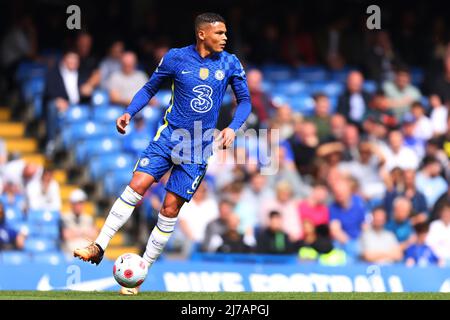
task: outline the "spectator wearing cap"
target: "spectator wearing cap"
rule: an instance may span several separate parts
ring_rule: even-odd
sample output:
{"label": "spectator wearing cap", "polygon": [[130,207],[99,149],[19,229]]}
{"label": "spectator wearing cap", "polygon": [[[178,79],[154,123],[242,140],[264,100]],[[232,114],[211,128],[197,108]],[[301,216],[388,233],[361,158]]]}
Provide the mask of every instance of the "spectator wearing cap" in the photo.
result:
{"label": "spectator wearing cap", "polygon": [[94,221],[92,216],[86,213],[84,208],[87,197],[86,193],[80,189],[75,189],[70,195],[70,212],[65,212],[62,216],[62,227],[63,247],[66,252],[72,252],[78,247],[87,245],[89,241],[95,238],[97,234],[97,229],[95,226]]}
{"label": "spectator wearing cap", "polygon": [[394,81],[388,81],[383,84],[383,89],[388,99],[389,103],[389,107],[394,113],[398,121],[402,121],[401,120],[404,114],[410,111],[411,106],[414,101],[420,100],[421,96],[420,91],[416,87],[411,84],[411,79],[410,72],[408,68],[404,66],[401,66],[396,69]]}

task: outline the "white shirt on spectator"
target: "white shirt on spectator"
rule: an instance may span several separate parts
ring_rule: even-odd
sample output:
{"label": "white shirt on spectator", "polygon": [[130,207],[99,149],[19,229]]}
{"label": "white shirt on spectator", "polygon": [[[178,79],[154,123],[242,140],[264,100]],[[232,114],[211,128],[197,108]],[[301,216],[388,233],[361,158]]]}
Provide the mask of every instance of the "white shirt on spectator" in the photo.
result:
{"label": "white shirt on spectator", "polygon": [[386,148],[383,150],[386,160],[385,168],[389,171],[396,167],[398,167],[404,170],[407,169],[417,169],[419,165],[419,160],[415,152],[406,146],[402,146],[398,153],[394,153],[391,148]]}
{"label": "white shirt on spectator", "polygon": [[49,185],[46,191],[43,190],[43,186],[41,180],[33,180],[28,184],[26,188],[26,192],[27,202],[30,209],[37,210],[51,210],[57,211],[61,210],[61,201],[59,184],[56,180],[52,180]]}
{"label": "white shirt on spectator", "polygon": [[417,120],[415,129],[414,130],[414,135],[415,137],[423,140],[427,140],[431,138],[433,134],[433,129],[431,120],[427,117],[426,116],[422,116]]}
{"label": "white shirt on spectator", "polygon": [[349,101],[350,107],[350,115],[349,113],[350,118],[354,121],[361,121],[364,114],[364,112],[366,108],[364,100],[361,94],[359,93],[355,93],[350,96],[350,103]]}
{"label": "white shirt on spectator", "polygon": [[145,85],[147,81],[147,77],[145,73],[141,71],[136,71],[131,74],[124,74],[121,70],[113,73],[110,77],[108,84],[108,89],[117,91],[121,99],[127,100],[131,100],[138,91]]}
{"label": "white shirt on spectator", "polygon": [[430,225],[429,232],[427,236],[426,243],[432,248],[434,252],[439,258],[444,259],[448,261],[450,258],[450,225],[445,225],[442,220],[434,220]]}
{"label": "white shirt on spectator", "polygon": [[179,220],[184,221],[192,232],[192,236],[194,237],[194,241],[198,242],[202,242],[204,238],[207,225],[212,221],[216,219],[219,215],[218,205],[217,201],[213,198],[208,198],[200,202],[196,202],[195,200],[191,200],[190,202],[185,204],[181,209],[179,215]]}
{"label": "white shirt on spectator", "polygon": [[432,128],[435,134],[441,135],[446,133],[448,129],[447,126],[448,109],[444,106],[439,106],[441,107],[434,108],[431,113],[430,118],[431,118]]}
{"label": "white shirt on spectator", "polygon": [[80,98],[78,84],[78,71],[76,70],[71,71],[64,66],[62,64],[60,67],[60,71],[64,84],[69,100],[70,104],[76,104],[79,102]]}

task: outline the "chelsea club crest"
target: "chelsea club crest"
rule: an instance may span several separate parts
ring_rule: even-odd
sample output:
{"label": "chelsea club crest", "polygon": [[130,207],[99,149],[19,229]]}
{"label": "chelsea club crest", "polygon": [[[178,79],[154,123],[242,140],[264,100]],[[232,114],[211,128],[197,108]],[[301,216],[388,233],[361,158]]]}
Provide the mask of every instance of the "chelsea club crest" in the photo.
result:
{"label": "chelsea club crest", "polygon": [[219,81],[224,79],[225,75],[223,71],[219,69],[219,70],[216,71],[214,77],[215,75],[215,79],[219,80]]}

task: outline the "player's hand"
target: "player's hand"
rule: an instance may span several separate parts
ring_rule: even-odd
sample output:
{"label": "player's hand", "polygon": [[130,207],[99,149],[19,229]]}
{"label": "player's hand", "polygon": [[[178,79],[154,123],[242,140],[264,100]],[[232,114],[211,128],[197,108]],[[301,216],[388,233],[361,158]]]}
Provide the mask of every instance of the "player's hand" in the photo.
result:
{"label": "player's hand", "polygon": [[230,147],[234,140],[236,135],[235,134],[234,130],[230,128],[224,128],[220,133],[218,137],[219,144],[219,148],[224,149]]}
{"label": "player's hand", "polygon": [[119,133],[124,134],[126,133],[125,129],[128,124],[129,124],[131,117],[132,116],[128,113],[125,113],[116,120],[116,126]]}

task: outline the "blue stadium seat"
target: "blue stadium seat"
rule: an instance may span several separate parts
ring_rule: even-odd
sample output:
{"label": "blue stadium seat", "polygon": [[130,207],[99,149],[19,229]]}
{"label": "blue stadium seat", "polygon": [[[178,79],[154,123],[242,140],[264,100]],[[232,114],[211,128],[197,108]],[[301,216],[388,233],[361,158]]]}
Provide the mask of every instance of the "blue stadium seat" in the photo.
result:
{"label": "blue stadium seat", "polygon": [[32,62],[23,62],[21,63],[20,63],[16,71],[15,77],[18,82],[23,83],[25,80],[36,77],[45,78],[46,72],[47,72],[47,68],[45,64],[43,64]]}
{"label": "blue stadium seat", "polygon": [[335,96],[339,96],[343,92],[345,88],[343,83],[332,81],[317,81],[313,83],[312,83],[310,87],[310,93],[314,94],[320,92],[330,97]]}
{"label": "blue stadium seat", "polygon": [[89,120],[90,114],[90,109],[88,105],[83,105],[77,104],[75,105],[71,105],[68,109],[65,115],[64,121],[67,123],[81,122],[85,122]]}
{"label": "blue stadium seat", "polygon": [[104,188],[104,192],[107,196],[111,196],[118,197],[123,191],[126,186],[127,186],[131,179],[132,173],[130,170],[127,169],[123,170],[118,170],[112,171],[105,175],[103,182]]}
{"label": "blue stadium seat", "polygon": [[155,96],[159,103],[159,105],[165,108],[169,106],[171,102],[172,95],[172,91],[170,90],[159,90],[156,94]]}
{"label": "blue stadium seat", "polygon": [[69,261],[69,259],[63,253],[59,251],[54,251],[56,252],[49,252],[37,253],[33,254],[32,260],[34,263],[52,265],[57,265],[62,264]]}
{"label": "blue stadium seat", "polygon": [[17,265],[22,265],[31,263],[31,256],[28,252],[18,251],[4,251],[0,252],[0,260],[2,264]]}
{"label": "blue stadium seat", "polygon": [[6,205],[4,209],[5,211],[5,215],[6,221],[7,223],[18,222],[23,222],[24,218],[22,211],[18,207],[9,205]]}
{"label": "blue stadium seat", "polygon": [[378,90],[378,86],[376,82],[377,81],[369,80],[365,80],[363,84],[363,90],[369,93],[369,94],[373,94]]}
{"label": "blue stadium seat", "polygon": [[414,68],[411,68],[411,83],[416,86],[420,86],[422,83],[424,79],[424,71],[420,68],[416,67],[412,67]]}
{"label": "blue stadium seat", "polygon": [[28,102],[32,102],[35,96],[38,95],[42,96],[43,93],[45,88],[45,78],[43,77],[35,77],[27,80],[23,83],[22,88],[22,92],[24,99]]}
{"label": "blue stadium seat", "polygon": [[30,237],[25,240],[25,243],[24,250],[28,252],[41,252],[56,251],[57,249],[56,241],[45,238],[37,237],[39,238],[34,238]]}
{"label": "blue stadium seat", "polygon": [[302,114],[306,116],[309,116],[313,114],[314,110],[314,99],[309,95],[300,94],[300,95],[295,96],[290,99],[289,102],[293,110]]}
{"label": "blue stadium seat", "polygon": [[32,237],[40,237],[49,239],[58,240],[60,236],[60,232],[59,225],[57,224],[41,225],[43,224],[30,224],[29,227],[29,236]]}
{"label": "blue stadium seat", "polygon": [[65,126],[62,131],[62,137],[63,145],[67,148],[85,139],[96,137],[108,136],[113,134],[116,126],[107,126],[103,124],[92,122],[94,121],[89,121],[84,123],[74,123],[70,125]]}
{"label": "blue stadium seat", "polygon": [[123,114],[125,108],[121,106],[113,105],[105,105],[101,106],[98,106],[93,109],[94,112],[93,117],[93,121],[97,123],[107,123],[115,126],[116,119]]}
{"label": "blue stadium seat", "polygon": [[94,179],[98,179],[104,177],[105,174],[110,171],[125,170],[129,170],[131,176],[131,173],[137,160],[129,154],[123,153],[110,153],[112,154],[102,155],[92,158],[89,164],[89,170],[90,176]]}
{"label": "blue stadium seat", "polygon": [[58,211],[42,210],[30,210],[28,213],[28,218],[27,220],[29,224],[33,224],[42,225],[46,224],[49,225],[54,224],[58,224],[60,220],[60,214]]}
{"label": "blue stadium seat", "polygon": [[109,95],[107,91],[102,89],[96,89],[92,94],[91,101],[91,105],[95,107],[104,106],[109,104]]}
{"label": "blue stadium seat", "polygon": [[266,65],[261,68],[262,73],[263,71],[264,78],[268,81],[278,81],[283,80],[292,79],[294,75],[293,70],[289,67],[285,65]]}
{"label": "blue stadium seat", "polygon": [[299,67],[297,70],[297,77],[301,80],[309,82],[320,81],[324,81],[328,80],[328,74],[327,70],[323,67],[319,66],[302,66],[304,67]]}
{"label": "blue stadium seat", "polygon": [[276,94],[291,96],[307,92],[308,88],[308,83],[307,85],[304,81],[298,80],[288,80],[286,81],[279,81],[274,84],[273,89],[273,93]]}
{"label": "blue stadium seat", "polygon": [[116,152],[116,153],[122,149],[122,142],[121,140],[109,137],[102,137],[98,138],[89,139],[85,140],[75,146],[75,157],[77,164],[84,164],[90,158],[96,155],[109,153]]}
{"label": "blue stadium seat", "polygon": [[163,117],[167,108],[163,107],[153,107],[147,106],[141,111],[142,115],[144,118],[147,125],[154,127],[156,127],[158,123]]}
{"label": "blue stadium seat", "polygon": [[346,82],[348,75],[352,70],[357,70],[354,68],[346,67],[341,70],[337,70],[333,71],[330,72],[330,80],[339,82],[344,83]]}
{"label": "blue stadium seat", "polygon": [[29,231],[29,226],[27,222],[21,221],[11,221],[13,222],[8,222],[8,225],[9,227],[17,232],[23,232],[28,233]]}

